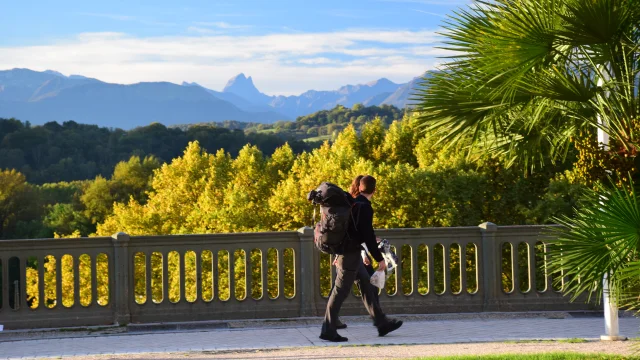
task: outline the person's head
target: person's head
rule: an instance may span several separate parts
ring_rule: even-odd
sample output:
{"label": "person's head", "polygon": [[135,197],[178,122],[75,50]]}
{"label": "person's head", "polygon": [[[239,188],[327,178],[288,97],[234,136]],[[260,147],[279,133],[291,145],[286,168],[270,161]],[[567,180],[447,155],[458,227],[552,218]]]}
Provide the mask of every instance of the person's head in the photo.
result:
{"label": "person's head", "polygon": [[361,179],[365,176],[361,175],[358,175],[352,182],[349,193],[355,198],[360,194],[360,189],[359,191],[360,185],[360,183]]}
{"label": "person's head", "polygon": [[359,190],[361,194],[370,196],[371,194],[372,196],[376,189],[376,182],[375,178],[369,175],[365,175],[360,179],[360,183]]}
{"label": "person's head", "polygon": [[376,187],[376,182],[375,178],[369,175],[358,175],[353,181],[350,189],[350,193],[355,197],[361,194],[367,197],[371,197],[375,191]]}

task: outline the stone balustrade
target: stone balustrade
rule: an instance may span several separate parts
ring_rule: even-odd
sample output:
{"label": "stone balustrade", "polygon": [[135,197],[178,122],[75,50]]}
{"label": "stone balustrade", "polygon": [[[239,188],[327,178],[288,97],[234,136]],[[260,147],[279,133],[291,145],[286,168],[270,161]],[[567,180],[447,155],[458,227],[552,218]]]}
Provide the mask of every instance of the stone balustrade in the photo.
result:
{"label": "stone balustrade", "polygon": [[[0,240],[0,323],[7,329],[138,323],[234,319],[287,318],[323,315],[335,270],[330,270],[329,258],[314,249],[311,228],[303,228],[296,232],[280,232],[154,236],[132,236],[122,233],[109,237],[66,239]],[[379,230],[376,234],[391,241],[401,261],[380,297],[382,308],[389,314],[502,311],[586,310],[594,307],[583,302],[572,303],[560,293],[561,283],[547,272],[546,244],[554,240],[546,237],[543,226],[497,226],[491,222],[474,227]],[[344,303],[342,314],[364,314],[364,308],[355,294]]]}

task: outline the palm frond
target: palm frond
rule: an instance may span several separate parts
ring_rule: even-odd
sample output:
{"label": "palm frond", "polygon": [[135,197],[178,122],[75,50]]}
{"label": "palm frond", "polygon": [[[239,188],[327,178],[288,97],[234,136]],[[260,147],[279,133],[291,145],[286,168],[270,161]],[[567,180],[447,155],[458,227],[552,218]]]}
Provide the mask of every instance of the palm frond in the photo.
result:
{"label": "palm frond", "polygon": [[596,295],[598,300],[602,294],[602,280],[605,274],[609,274],[610,283],[615,284],[612,291],[620,298],[620,282],[623,278],[623,271],[636,256],[640,242],[640,206],[634,187],[633,180],[629,179],[631,186],[618,189],[612,179],[608,186],[598,185],[597,189],[590,191],[574,218],[562,217],[553,219],[562,227],[550,228],[551,236],[557,238],[549,246],[551,260],[550,267],[552,272],[562,272],[565,277],[564,292],[572,295],[574,299],[586,293],[589,297]]}

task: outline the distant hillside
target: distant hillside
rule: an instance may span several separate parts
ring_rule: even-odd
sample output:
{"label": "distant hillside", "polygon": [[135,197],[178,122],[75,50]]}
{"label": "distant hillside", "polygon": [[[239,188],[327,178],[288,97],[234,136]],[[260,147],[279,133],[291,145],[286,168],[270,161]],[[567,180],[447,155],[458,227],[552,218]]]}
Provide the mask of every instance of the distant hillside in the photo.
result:
{"label": "distant hillside", "polygon": [[144,156],[153,155],[164,163],[182,154],[189,141],[198,140],[203,148],[212,153],[222,148],[234,156],[247,143],[258,146],[263,153],[270,155],[278,147],[288,142],[296,153],[312,149],[312,145],[286,137],[269,134],[247,133],[241,130],[233,130],[208,126],[202,127],[195,126],[188,129],[169,128],[158,123],[128,131],[82,124],[71,121],[60,124],[56,122],[50,122],[40,126],[36,126],[13,119],[0,119],[0,169],[15,169],[25,174],[29,182],[37,184],[51,182],[93,179],[98,175],[107,176],[113,173],[114,166],[120,161],[127,160],[133,155]]}
{"label": "distant hillside", "polygon": [[255,86],[251,77],[240,74],[230,79],[222,91],[208,89],[196,83],[184,82],[180,85],[166,82],[150,82],[128,85],[112,84],[79,75],[66,76],[53,70],[41,72],[24,69],[0,71],[0,117],[10,118],[14,117],[29,121],[34,124],[42,124],[52,121],[73,121],[103,126],[127,129],[159,122],[169,126],[185,124],[232,121],[256,123],[273,123],[280,120],[289,120],[342,106],[350,108],[357,104],[372,106],[392,105],[401,109],[410,107],[410,98],[420,78],[405,84],[398,84],[384,78],[364,84],[346,85],[336,90],[325,91],[309,90],[297,96],[269,96],[259,91]]}
{"label": "distant hillside", "polygon": [[246,123],[234,121],[218,122],[176,126],[186,131],[194,126],[201,126],[220,127],[235,130],[243,130],[247,133],[272,134],[282,138],[302,140],[309,142],[329,140],[337,133],[352,123],[357,131],[366,123],[371,121],[378,117],[386,124],[390,124],[395,120],[401,120],[406,112],[392,105],[372,106],[365,107],[361,104],[357,104],[350,108],[340,105],[330,110],[323,110],[304,116],[298,117],[295,122],[281,121],[271,124]]}

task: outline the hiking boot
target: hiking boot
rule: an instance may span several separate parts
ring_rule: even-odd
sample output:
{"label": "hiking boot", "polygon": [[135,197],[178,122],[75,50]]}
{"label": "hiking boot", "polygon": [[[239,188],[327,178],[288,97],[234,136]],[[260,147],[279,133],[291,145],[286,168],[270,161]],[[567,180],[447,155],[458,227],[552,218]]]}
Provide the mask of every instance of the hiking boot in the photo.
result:
{"label": "hiking boot", "polygon": [[344,342],[348,341],[348,338],[341,336],[337,333],[334,334],[336,335],[330,336],[325,334],[321,334],[319,337],[320,339],[332,342]]}
{"label": "hiking boot", "polygon": [[391,332],[396,330],[402,326],[403,322],[398,320],[393,319],[385,323],[380,326],[378,326],[378,332],[380,337],[382,337],[386,335]]}

